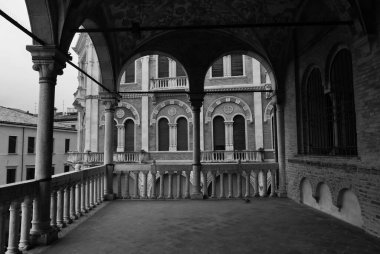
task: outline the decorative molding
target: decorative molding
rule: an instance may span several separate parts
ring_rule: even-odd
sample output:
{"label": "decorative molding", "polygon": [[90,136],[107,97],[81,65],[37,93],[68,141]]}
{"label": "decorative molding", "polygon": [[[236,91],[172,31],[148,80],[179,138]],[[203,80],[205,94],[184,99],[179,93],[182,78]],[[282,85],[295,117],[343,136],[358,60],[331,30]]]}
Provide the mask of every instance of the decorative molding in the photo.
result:
{"label": "decorative molding", "polygon": [[270,101],[267,105],[264,112],[264,122],[267,122],[271,117],[271,113],[274,107],[274,102],[272,101]]}
{"label": "decorative molding", "polygon": [[[157,122],[157,117],[160,111],[165,107],[169,105],[176,105],[182,108],[187,112],[185,113],[191,114],[191,109],[188,104],[184,103],[184,102],[177,99],[171,99],[158,103],[158,105],[154,108],[150,117],[150,126],[151,126]],[[191,118],[190,119],[189,117],[189,123]],[[168,112],[170,110],[169,108]],[[169,112],[168,113],[170,116]]]}
{"label": "decorative molding", "polygon": [[126,102],[119,102],[118,105],[118,107],[123,107],[129,110],[130,110],[134,117],[135,122],[137,126],[140,126],[140,122],[141,123],[139,114],[135,107],[131,104]]}
{"label": "decorative molding", "polygon": [[[214,110],[220,105],[224,103],[234,103],[240,106],[243,110],[247,121],[253,122],[253,119],[251,110],[249,106],[245,101],[240,98],[233,96],[225,96],[217,99],[213,102],[211,103],[206,112],[205,120],[205,124],[207,124],[211,121]],[[230,113],[230,115],[233,111],[233,109]],[[224,113],[228,114],[227,112]]]}

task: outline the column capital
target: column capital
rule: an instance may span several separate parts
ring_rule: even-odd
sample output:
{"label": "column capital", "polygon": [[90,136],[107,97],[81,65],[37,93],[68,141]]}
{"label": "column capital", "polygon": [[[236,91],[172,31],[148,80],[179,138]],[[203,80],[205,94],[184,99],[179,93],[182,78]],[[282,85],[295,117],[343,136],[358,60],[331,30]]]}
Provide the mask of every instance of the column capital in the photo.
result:
{"label": "column capital", "polygon": [[205,94],[203,93],[190,93],[189,96],[190,97],[189,99],[193,110],[196,110],[197,108],[199,111],[202,106],[204,99]]}
{"label": "column capital", "polygon": [[114,111],[116,106],[119,99],[119,98],[120,97],[115,94],[110,93],[106,92],[101,92],[99,97],[105,107],[105,110],[108,111],[112,112]]}
{"label": "column capital", "polygon": [[32,55],[33,66],[33,70],[38,71],[40,76],[40,80],[43,79],[53,79],[55,80],[57,75],[63,75],[63,70],[66,66],[66,60],[71,60],[71,57],[65,55],[61,52],[53,45],[44,46],[34,45],[27,45],[26,48]]}

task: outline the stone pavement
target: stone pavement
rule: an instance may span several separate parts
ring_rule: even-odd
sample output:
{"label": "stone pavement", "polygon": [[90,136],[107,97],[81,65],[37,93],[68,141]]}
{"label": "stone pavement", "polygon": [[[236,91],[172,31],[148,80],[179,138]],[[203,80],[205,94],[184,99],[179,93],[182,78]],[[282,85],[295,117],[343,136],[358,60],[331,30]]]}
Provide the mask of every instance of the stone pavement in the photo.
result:
{"label": "stone pavement", "polygon": [[361,230],[320,212],[286,199],[252,199],[250,203],[245,203],[240,200],[230,200],[214,201],[210,200],[200,201],[183,200],[179,201],[130,201],[118,200],[110,203],[44,251],[43,253],[65,254],[84,253],[194,253],[260,253],[289,254],[308,253],[325,254],[343,253],[347,254],[380,253],[380,240],[365,233]]}

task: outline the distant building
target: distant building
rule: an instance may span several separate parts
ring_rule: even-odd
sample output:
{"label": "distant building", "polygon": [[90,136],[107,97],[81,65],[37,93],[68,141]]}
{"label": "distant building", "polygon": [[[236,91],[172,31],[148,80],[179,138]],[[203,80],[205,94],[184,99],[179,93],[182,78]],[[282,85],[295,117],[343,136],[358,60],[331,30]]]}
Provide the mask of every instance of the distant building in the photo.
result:
{"label": "distant building", "polygon": [[[0,106],[0,184],[12,183],[17,181],[33,179],[35,176],[35,164],[36,138],[37,116],[24,111]],[[75,150],[76,144],[76,129],[70,125],[62,124],[63,120],[59,116],[60,122],[54,123],[54,129],[53,156],[52,171],[56,174],[65,172],[70,170],[70,165],[66,163],[67,159],[67,152],[71,150]],[[66,115],[65,118],[69,116],[73,119],[73,115]]]}

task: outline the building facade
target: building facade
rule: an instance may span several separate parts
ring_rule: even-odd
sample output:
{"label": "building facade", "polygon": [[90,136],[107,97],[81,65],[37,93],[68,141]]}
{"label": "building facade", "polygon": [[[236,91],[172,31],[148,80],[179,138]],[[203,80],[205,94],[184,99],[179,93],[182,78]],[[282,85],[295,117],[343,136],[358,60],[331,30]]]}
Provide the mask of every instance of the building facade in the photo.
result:
{"label": "building facade", "polygon": [[[0,106],[0,168],[0,184],[6,184],[18,181],[29,180],[35,178],[35,160],[36,142],[37,134],[36,129],[37,117],[21,110],[7,108]],[[76,147],[76,130],[70,126],[59,123],[55,123],[53,137],[54,137],[53,146],[52,174],[57,174],[69,171],[71,167],[67,162],[68,152],[72,150]]]}

